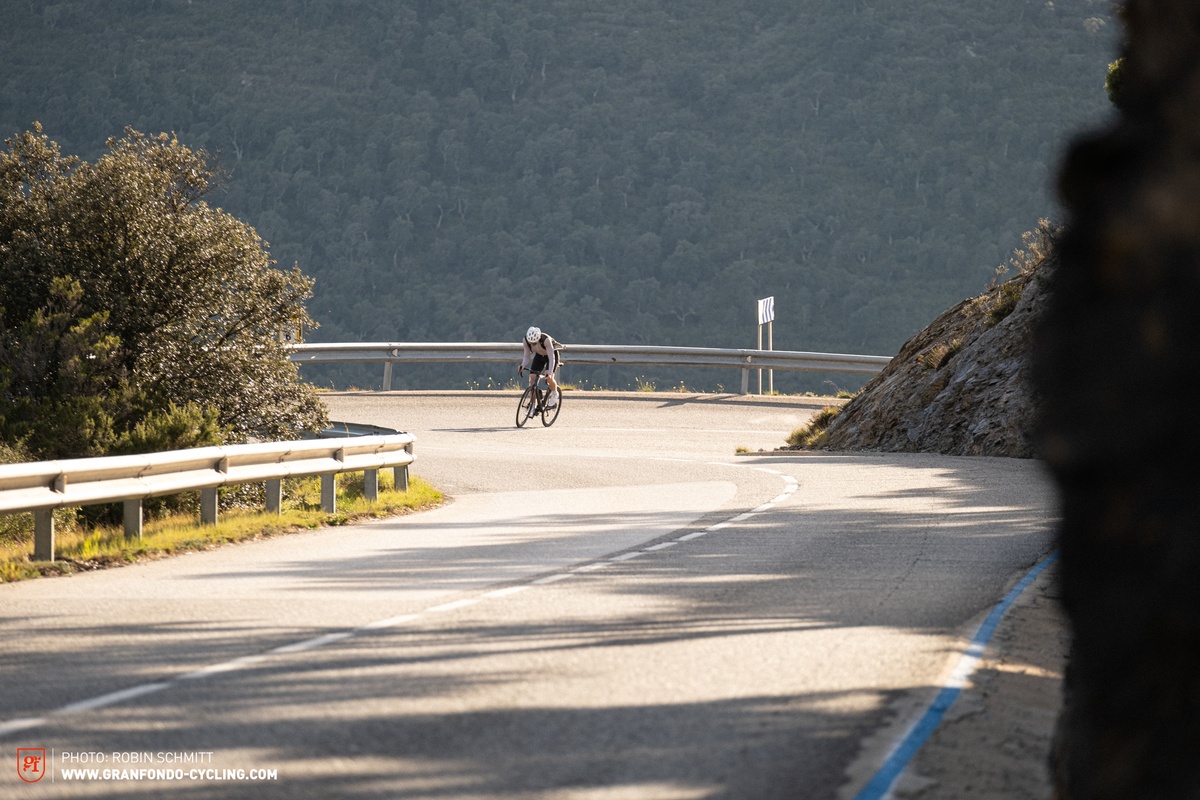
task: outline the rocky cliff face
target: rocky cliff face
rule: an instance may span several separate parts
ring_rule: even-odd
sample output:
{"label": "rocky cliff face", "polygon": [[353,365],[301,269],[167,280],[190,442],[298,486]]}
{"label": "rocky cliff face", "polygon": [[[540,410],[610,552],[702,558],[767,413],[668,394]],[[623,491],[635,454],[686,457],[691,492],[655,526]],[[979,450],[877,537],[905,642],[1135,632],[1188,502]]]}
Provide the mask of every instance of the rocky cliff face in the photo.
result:
{"label": "rocky cliff face", "polygon": [[1035,448],[1033,438],[1037,401],[1029,379],[1033,327],[1046,300],[1044,285],[1053,265],[1047,228],[1026,238],[1031,250],[1017,255],[1018,273],[1007,281],[948,310],[904,345],[885,371],[872,380],[830,423],[822,447],[841,450],[873,450],[895,452],[931,452],[955,455],[1033,457]]}

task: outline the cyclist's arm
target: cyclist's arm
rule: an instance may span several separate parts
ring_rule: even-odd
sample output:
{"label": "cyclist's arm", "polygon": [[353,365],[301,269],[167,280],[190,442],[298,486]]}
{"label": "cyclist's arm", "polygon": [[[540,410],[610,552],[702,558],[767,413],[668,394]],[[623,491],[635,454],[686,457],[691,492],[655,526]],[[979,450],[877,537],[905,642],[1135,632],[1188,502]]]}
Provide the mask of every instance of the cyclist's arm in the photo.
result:
{"label": "cyclist's arm", "polygon": [[547,366],[546,370],[547,374],[552,375],[554,374],[557,362],[557,357],[553,339],[548,338],[546,343],[547,357]]}
{"label": "cyclist's arm", "polygon": [[519,370],[523,371],[531,366],[533,355],[533,351],[528,342],[523,342],[523,355]]}

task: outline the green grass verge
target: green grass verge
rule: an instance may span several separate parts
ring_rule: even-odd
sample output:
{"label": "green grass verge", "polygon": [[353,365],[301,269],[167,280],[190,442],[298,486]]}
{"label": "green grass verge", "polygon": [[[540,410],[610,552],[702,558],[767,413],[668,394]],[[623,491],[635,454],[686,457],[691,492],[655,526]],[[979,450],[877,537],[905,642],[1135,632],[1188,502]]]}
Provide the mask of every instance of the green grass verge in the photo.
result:
{"label": "green grass verge", "polygon": [[287,482],[282,514],[269,514],[260,510],[240,509],[222,510],[216,526],[202,526],[193,515],[177,515],[146,521],[141,540],[127,540],[121,527],[69,528],[56,532],[57,561],[51,562],[32,561],[32,537],[0,542],[0,582],[10,582],[51,575],[63,575],[166,557],[176,554],[204,550],[230,543],[256,540],[329,526],[338,526],[371,519],[391,517],[431,508],[441,504],[444,495],[419,478],[411,477],[408,492],[395,491],[391,485],[391,470],[380,470],[380,491],[377,501],[368,501],[363,495],[363,477],[361,473],[339,474],[337,512],[329,515],[320,509],[320,478],[297,479]]}

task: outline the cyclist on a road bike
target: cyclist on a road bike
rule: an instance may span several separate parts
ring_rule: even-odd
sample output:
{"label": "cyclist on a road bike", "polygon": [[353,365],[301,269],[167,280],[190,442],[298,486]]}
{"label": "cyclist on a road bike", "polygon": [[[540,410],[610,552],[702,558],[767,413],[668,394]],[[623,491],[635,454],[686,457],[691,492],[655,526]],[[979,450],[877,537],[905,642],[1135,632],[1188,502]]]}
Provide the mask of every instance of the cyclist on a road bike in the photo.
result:
{"label": "cyclist on a road bike", "polygon": [[555,377],[555,370],[558,364],[556,349],[561,347],[552,337],[544,333],[537,326],[531,326],[526,333],[523,345],[523,357],[519,370],[519,375],[526,369],[530,370],[529,386],[536,382],[538,373],[545,372],[550,392],[550,397],[546,408],[553,408],[557,405],[559,396],[558,386]]}

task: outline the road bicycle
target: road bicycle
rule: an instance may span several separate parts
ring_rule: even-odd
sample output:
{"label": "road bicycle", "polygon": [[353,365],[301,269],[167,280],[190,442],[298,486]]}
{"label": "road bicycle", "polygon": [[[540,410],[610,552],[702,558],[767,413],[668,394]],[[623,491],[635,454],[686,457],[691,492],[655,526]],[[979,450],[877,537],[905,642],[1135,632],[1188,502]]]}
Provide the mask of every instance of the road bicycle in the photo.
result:
{"label": "road bicycle", "polygon": [[516,417],[516,425],[519,429],[535,416],[540,416],[543,427],[549,427],[555,422],[561,410],[562,404],[562,390],[558,390],[558,402],[552,407],[546,407],[545,403],[549,401],[550,393],[546,380],[546,372],[540,372],[536,381],[525,390],[519,401]]}

